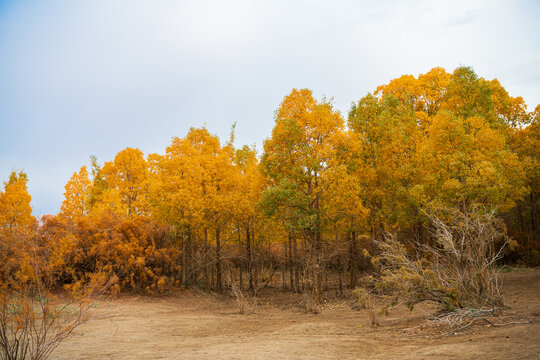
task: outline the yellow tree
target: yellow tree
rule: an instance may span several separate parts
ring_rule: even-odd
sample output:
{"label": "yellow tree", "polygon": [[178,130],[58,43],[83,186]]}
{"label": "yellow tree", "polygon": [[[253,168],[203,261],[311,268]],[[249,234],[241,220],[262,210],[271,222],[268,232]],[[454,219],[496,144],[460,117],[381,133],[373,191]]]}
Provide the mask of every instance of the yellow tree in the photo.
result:
{"label": "yellow tree", "polygon": [[[257,205],[266,183],[260,171],[256,150],[254,147],[244,146],[235,152],[235,168],[234,176],[236,177],[235,184],[236,188],[233,194],[234,198],[234,217],[236,221],[239,243],[239,247],[242,242],[242,229],[245,235],[245,246],[246,266],[249,278],[248,283],[250,290],[254,290],[255,284],[255,278],[253,268],[253,259],[255,240],[255,226],[259,216],[259,213]],[[240,278],[242,281],[242,274]]]}
{"label": "yellow tree", "polygon": [[82,166],[79,171],[74,173],[68,182],[65,186],[64,200],[61,207],[60,211],[62,215],[72,219],[78,217],[88,215],[88,192],[91,185],[92,184],[88,176],[88,172],[86,166]]}
{"label": "yellow tree", "polygon": [[216,288],[220,293],[223,289],[222,248],[224,240],[222,235],[233,220],[234,210],[235,193],[238,189],[236,171],[234,164],[235,150],[231,143],[227,144],[221,148],[218,141],[218,146],[215,153],[208,153],[204,163],[207,167],[204,168],[205,181],[203,189],[203,207],[205,215],[205,222],[213,225],[215,235],[216,275]]}
{"label": "yellow tree", "polygon": [[347,162],[361,184],[363,203],[370,211],[371,237],[381,237],[386,225],[398,224],[405,227],[413,225],[417,220],[417,212],[408,199],[407,193],[412,184],[414,176],[413,157],[416,150],[416,145],[421,132],[415,112],[409,101],[403,101],[391,94],[383,95],[381,99],[369,94],[353,106],[349,114],[348,124],[351,131],[348,142],[350,158]]}
{"label": "yellow tree", "polygon": [[[510,146],[509,137],[512,132],[512,124],[522,123],[527,120],[519,109],[521,101],[509,97],[496,81],[490,82],[478,77],[470,68],[463,67],[455,70],[448,85],[444,99],[439,111],[433,118],[432,122],[426,129],[425,134],[418,146],[416,167],[418,184],[411,191],[411,195],[419,204],[440,207],[456,207],[463,211],[468,210],[471,205],[480,204],[497,207],[503,212],[513,207],[516,201],[525,194],[523,166],[519,158]],[[517,105],[512,110],[508,104]]]}
{"label": "yellow tree", "polygon": [[[201,186],[203,179],[201,169],[199,165],[200,157],[197,153],[197,149],[194,145],[199,134],[196,129],[191,129],[187,137],[183,139],[174,136],[171,144],[166,149],[166,154],[162,156],[155,154],[150,155],[149,160],[152,175],[150,185],[150,197],[154,216],[161,220],[171,224],[175,237],[181,241],[182,256],[181,281],[183,285],[190,285],[198,278],[198,273],[194,268],[199,267],[192,263],[198,248],[197,237],[199,228],[203,226],[204,218],[201,202]],[[204,227],[204,242],[203,246],[204,256],[203,263],[199,266],[204,269],[206,284],[208,285],[207,252],[208,242],[208,229]]]}
{"label": "yellow tree", "polygon": [[[539,233],[540,221],[539,217],[540,213],[538,204],[540,197],[540,105],[528,116],[532,120],[528,126],[516,128],[511,137],[511,144],[512,148],[519,156],[520,161],[525,173],[525,184],[527,187],[528,196],[517,202],[517,206],[509,215],[507,221],[512,237],[516,238],[522,245],[520,250],[522,255],[530,263],[534,263],[534,253],[540,253]],[[536,261],[538,261],[538,255],[536,255]]]}
{"label": "yellow tree", "polygon": [[101,175],[105,181],[108,189],[102,194],[101,203],[105,206],[115,207],[117,211],[124,213],[131,217],[137,215],[146,215],[148,212],[148,201],[147,197],[148,187],[148,165],[141,150],[128,147],[117,154],[113,162],[106,162],[101,170]]}
{"label": "yellow tree", "polygon": [[492,128],[484,118],[477,116],[465,119],[444,112],[437,115],[427,131],[427,138],[420,144],[418,154],[418,176],[419,184],[410,192],[421,205],[433,207],[457,207],[465,212],[471,205],[481,204],[509,209],[514,206],[514,202],[522,196],[525,189],[523,185],[523,170],[518,157],[509,148],[504,133]]}
{"label": "yellow tree", "polygon": [[319,102],[314,99],[309,89],[294,90],[284,98],[276,114],[275,124],[271,138],[264,141],[264,152],[261,163],[264,174],[268,177],[271,186],[263,195],[262,204],[267,214],[279,216],[289,232],[302,232],[308,245],[310,261],[307,265],[308,279],[312,284],[306,284],[306,288],[311,287],[317,297],[320,296],[321,276],[324,263],[320,257],[321,253],[323,228],[325,221],[323,197],[328,185],[327,173],[331,166],[331,160],[334,155],[334,140],[343,131],[344,123],[340,114],[332,108],[331,103],[325,100]]}
{"label": "yellow tree", "polygon": [[215,244],[216,289],[222,291],[222,233],[228,224],[233,213],[233,194],[235,187],[234,149],[229,145],[222,147],[217,136],[211,135],[206,128],[196,129],[192,128],[184,139],[174,137],[172,143],[167,149],[165,157],[155,157],[159,179],[152,191],[152,201],[157,207],[157,211],[161,217],[179,229],[185,239],[183,248],[193,245],[193,239],[198,229],[202,229],[204,255],[203,264],[206,285],[209,287],[209,266],[211,262],[208,257],[209,231],[213,231]]}
{"label": "yellow tree", "polygon": [[527,107],[522,97],[511,97],[496,78],[489,83],[491,92],[491,101],[493,105],[493,110],[498,118],[500,119],[512,129],[518,129],[528,125],[533,117],[533,115],[527,112]]}
{"label": "yellow tree", "polygon": [[489,81],[478,77],[471,68],[459,67],[451,75],[439,67],[415,78],[409,75],[403,76],[377,88],[378,97],[368,95],[352,108],[349,118],[349,125],[361,143],[358,149],[359,178],[366,190],[364,200],[371,211],[372,223],[386,222],[401,225],[402,229],[417,224],[417,230],[421,231],[422,216],[418,212],[422,206],[456,206],[463,208],[475,203],[492,204],[507,210],[523,195],[523,171],[515,153],[509,146],[509,140],[515,128],[527,124],[529,116],[522,98],[511,98],[497,80]]}
{"label": "yellow tree", "polygon": [[[80,246],[81,242],[77,229],[80,221],[86,221],[89,214],[89,197],[92,184],[88,176],[88,172],[86,166],[82,166],[79,171],[74,173],[65,186],[64,200],[61,207],[60,212],[57,217],[46,217],[42,219],[43,223],[41,228],[41,232],[44,236],[45,244],[49,254],[49,258],[47,264],[47,270],[49,278],[59,283],[63,283],[73,279],[73,270],[70,265],[68,260],[72,252]],[[55,224],[55,231],[49,231],[51,224]]]}
{"label": "yellow tree", "polygon": [[35,219],[32,215],[31,201],[31,197],[27,189],[27,175],[22,171],[18,173],[14,171],[10,175],[9,180],[4,183],[4,191],[0,193],[0,229],[4,229],[29,226],[35,223]]}
{"label": "yellow tree", "polygon": [[[350,269],[350,287],[355,288],[357,280],[357,272],[359,265],[359,252],[358,235],[370,231],[367,222],[370,211],[364,206],[362,197],[366,194],[359,178],[363,173],[364,168],[359,166],[358,156],[360,152],[358,147],[363,145],[358,139],[358,135],[350,130],[336,137],[335,146],[335,155],[330,161],[330,167],[327,175],[328,181],[328,187],[324,195],[325,213],[328,219],[329,231],[333,229],[334,243],[340,249],[339,254],[335,259],[340,281],[340,292],[343,291],[341,281],[342,272]],[[341,249],[342,244],[349,245]]]}
{"label": "yellow tree", "polygon": [[429,123],[430,118],[436,114],[440,107],[444,99],[447,87],[450,81],[451,75],[441,68],[434,68],[425,74],[420,74],[417,79],[410,75],[405,75],[399,78],[392,80],[389,84],[379,86],[374,94],[382,96],[392,95],[402,102],[409,103],[416,114],[419,124],[423,127]]}
{"label": "yellow tree", "polygon": [[9,277],[15,276],[19,281],[24,282],[34,277],[34,264],[32,250],[33,245],[30,240],[34,234],[36,221],[32,214],[31,201],[31,197],[27,189],[27,175],[23,172],[16,173],[14,170],[10,175],[9,180],[4,183],[4,191],[0,191],[0,261],[2,261],[2,265],[0,273],[0,282],[5,281]]}

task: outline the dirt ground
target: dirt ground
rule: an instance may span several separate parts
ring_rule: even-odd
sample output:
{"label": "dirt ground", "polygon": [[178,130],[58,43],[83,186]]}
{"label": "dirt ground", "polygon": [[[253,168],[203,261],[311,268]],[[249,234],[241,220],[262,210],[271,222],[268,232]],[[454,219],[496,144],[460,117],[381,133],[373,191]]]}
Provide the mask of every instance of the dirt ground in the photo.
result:
{"label": "dirt ground", "polygon": [[[293,359],[540,359],[540,269],[518,269],[504,275],[503,293],[509,309],[505,310],[506,315],[519,314],[522,319],[532,319],[531,324],[516,324],[497,327],[480,324],[470,327],[455,335],[427,320],[435,308],[431,305],[420,305],[411,312],[401,306],[382,319],[379,327],[371,327],[367,310],[351,310],[349,299],[329,299],[319,315],[306,314],[296,306],[297,297],[271,288],[260,298],[253,314],[241,315],[232,300],[224,297],[187,291],[172,296],[159,298],[129,297],[114,301],[100,301],[94,311],[91,320],[82,326],[53,353],[52,359]],[[494,322],[508,321],[508,318],[493,318]]]}

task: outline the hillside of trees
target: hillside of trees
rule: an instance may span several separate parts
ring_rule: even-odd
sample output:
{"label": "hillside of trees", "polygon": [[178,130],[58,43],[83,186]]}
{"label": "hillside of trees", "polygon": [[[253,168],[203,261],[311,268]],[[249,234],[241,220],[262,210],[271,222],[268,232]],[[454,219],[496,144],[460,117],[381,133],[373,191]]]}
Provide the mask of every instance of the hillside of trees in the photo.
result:
{"label": "hillside of trees", "polygon": [[32,214],[25,173],[11,172],[0,194],[0,279],[14,278],[21,282],[34,278],[36,258],[44,281],[56,288],[71,286],[101,272],[119,277],[111,291],[156,294],[187,286],[221,293],[234,287],[257,294],[275,274],[280,274],[286,291],[306,292],[307,288],[316,300],[323,296],[329,274],[337,278],[339,293],[357,287],[361,272],[373,270],[373,240],[381,240],[391,232],[406,246],[412,241],[422,244],[433,244],[433,214],[441,211],[495,213],[512,239],[505,250],[502,262],[526,265],[540,265],[540,105],[530,112],[521,97],[511,97],[498,81],[482,79],[469,67],[458,67],[452,74],[439,67],[417,77],[406,75],[382,85],[353,104],[346,118],[325,99],[315,99],[309,89],[293,89],[283,100],[275,115],[275,125],[260,154],[251,146],[234,146],[234,130],[225,142],[205,128],[192,128],[184,138],[174,137],[164,154],[144,154],[136,148],[126,148],[104,164],[92,157],[91,167],[82,166],[65,185],[65,197],[59,213],[35,219]]}

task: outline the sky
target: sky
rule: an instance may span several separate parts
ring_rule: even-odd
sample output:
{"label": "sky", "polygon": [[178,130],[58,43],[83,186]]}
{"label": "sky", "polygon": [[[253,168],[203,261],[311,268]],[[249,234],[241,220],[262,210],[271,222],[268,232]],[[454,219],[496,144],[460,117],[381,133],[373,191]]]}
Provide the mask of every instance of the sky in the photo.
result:
{"label": "sky", "polygon": [[89,155],[95,155],[101,163],[114,159],[116,153],[128,146],[139,148],[145,153],[164,153],[174,136],[185,137],[190,127],[205,126],[224,141],[228,139],[231,126],[236,123],[236,146],[255,144],[260,151],[274,124],[274,113],[282,100],[293,88],[310,88],[318,99],[325,95],[345,117],[352,103],[394,78],[406,74],[419,75],[439,66],[451,71],[462,65],[471,66],[479,76],[489,79],[497,78],[512,96],[522,96],[532,111],[540,102],[540,1],[509,0],[409,1],[350,1],[346,0],[314,1],[275,0],[271,1],[94,0],[90,1],[0,0],[0,181],[6,181],[12,169],[27,172],[34,215],[54,214],[59,211],[66,182],[83,165],[89,165]]}

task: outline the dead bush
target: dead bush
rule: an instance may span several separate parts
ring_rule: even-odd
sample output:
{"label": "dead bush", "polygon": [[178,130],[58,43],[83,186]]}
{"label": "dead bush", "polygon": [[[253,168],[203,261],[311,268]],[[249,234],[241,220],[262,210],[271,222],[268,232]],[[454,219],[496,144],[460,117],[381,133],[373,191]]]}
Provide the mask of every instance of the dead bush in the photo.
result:
{"label": "dead bush", "polygon": [[359,308],[368,310],[371,326],[375,327],[379,325],[379,319],[377,309],[376,311],[377,298],[376,294],[364,288],[358,288],[352,293],[357,297],[358,303],[354,307],[356,311]]}
{"label": "dead bush", "polygon": [[252,303],[247,299],[244,293],[237,283],[235,279],[233,279],[230,274],[225,279],[231,293],[234,298],[239,310],[239,314],[251,314],[254,312],[256,305],[256,298]]}
{"label": "dead bush", "polygon": [[459,210],[431,212],[427,214],[431,222],[431,244],[414,241],[407,246],[398,240],[396,234],[386,234],[384,241],[374,241],[378,254],[371,259],[377,271],[370,279],[370,288],[356,293],[361,295],[371,291],[391,298],[391,305],[403,302],[411,308],[416,304],[423,301],[432,301],[440,305],[442,310],[453,311],[460,309],[495,309],[504,306],[500,291],[501,280],[497,270],[494,266],[497,260],[501,258],[505,247],[509,242],[502,222],[496,216],[495,210],[473,208],[463,213]]}
{"label": "dead bush", "polygon": [[59,298],[43,287],[38,279],[33,279],[24,283],[18,282],[3,283],[0,288],[0,358],[12,360],[46,360],[60,344],[65,339],[81,324],[89,318],[89,310],[93,307],[95,298],[100,296],[116,279],[106,280],[105,274],[96,274],[86,285],[81,285],[66,298]]}

